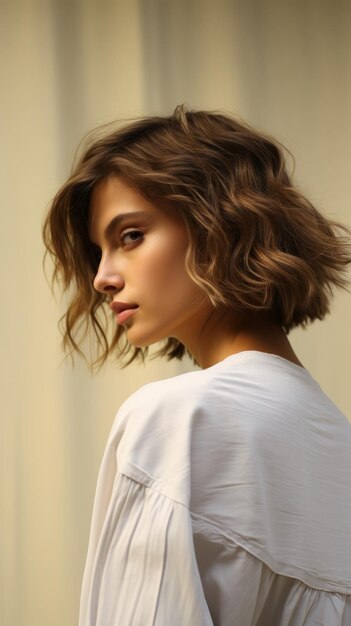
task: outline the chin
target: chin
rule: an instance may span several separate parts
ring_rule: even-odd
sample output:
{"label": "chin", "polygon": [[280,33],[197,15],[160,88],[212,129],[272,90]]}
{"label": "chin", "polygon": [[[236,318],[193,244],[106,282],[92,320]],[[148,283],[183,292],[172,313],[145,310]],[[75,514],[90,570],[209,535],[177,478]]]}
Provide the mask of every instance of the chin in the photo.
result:
{"label": "chin", "polygon": [[160,333],[161,334],[151,333],[139,333],[131,327],[126,329],[126,333],[128,341],[133,347],[138,348],[143,348],[148,347],[161,341],[168,338]]}

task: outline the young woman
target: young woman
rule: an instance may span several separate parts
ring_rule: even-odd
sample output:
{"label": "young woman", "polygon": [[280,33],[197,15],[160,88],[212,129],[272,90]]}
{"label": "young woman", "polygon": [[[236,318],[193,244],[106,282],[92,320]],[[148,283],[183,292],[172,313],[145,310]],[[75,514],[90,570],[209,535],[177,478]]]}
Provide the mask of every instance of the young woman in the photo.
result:
{"label": "young woman", "polygon": [[147,117],[105,135],[89,147],[55,198],[43,228],[44,241],[55,262],[53,281],[61,277],[64,289],[72,288],[72,299],[65,316],[64,346],[81,352],[75,329],[83,322],[90,323],[101,349],[94,364],[102,364],[109,355],[144,359],[150,345],[163,340],[159,356],[181,359],[186,352],[201,369],[143,386],[121,405],[112,428],[99,475],[81,601],[79,626],[350,626],[351,618],[351,425],[299,361],[288,340],[290,329],[326,317],[334,287],[346,287],[345,271],[351,260],[348,228],[324,218],[290,182],[280,144],[225,115],[187,110],[180,105],[170,117]]}

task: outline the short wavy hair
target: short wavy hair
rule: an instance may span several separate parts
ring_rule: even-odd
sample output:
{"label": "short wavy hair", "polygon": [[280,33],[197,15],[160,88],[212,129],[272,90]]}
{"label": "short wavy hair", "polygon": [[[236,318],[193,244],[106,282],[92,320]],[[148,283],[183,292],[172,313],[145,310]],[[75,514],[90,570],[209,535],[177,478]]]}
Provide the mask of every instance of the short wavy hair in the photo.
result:
{"label": "short wavy hair", "polygon": [[[171,116],[152,116],[134,120],[111,131],[111,127],[87,146],[68,179],[55,196],[41,230],[46,249],[44,261],[49,251],[54,263],[51,285],[62,283],[64,293],[71,287],[68,308],[59,321],[65,352],[69,347],[71,356],[75,351],[87,359],[78,345],[92,328],[97,359],[90,366],[101,366],[112,353],[118,359],[133,352],[124,367],[138,357],[144,360],[149,347],[137,348],[128,344],[124,328],[119,326],[108,336],[112,314],[107,308],[107,297],[95,290],[92,284],[100,262],[88,233],[88,218],[90,195],[96,184],[110,175],[119,176],[153,202],[167,200],[183,217],[189,236],[186,266],[189,275],[208,297],[213,306],[239,311],[263,311],[288,334],[291,329],[325,317],[335,286],[347,289],[346,267],[351,262],[350,229],[323,216],[292,183],[287,172],[283,147],[279,142],[247,125],[221,113],[189,110],[180,104]],[[156,355],[179,359],[186,353],[196,362],[185,346],[170,336]],[[82,338],[78,340],[78,331],[84,323],[85,329]]]}

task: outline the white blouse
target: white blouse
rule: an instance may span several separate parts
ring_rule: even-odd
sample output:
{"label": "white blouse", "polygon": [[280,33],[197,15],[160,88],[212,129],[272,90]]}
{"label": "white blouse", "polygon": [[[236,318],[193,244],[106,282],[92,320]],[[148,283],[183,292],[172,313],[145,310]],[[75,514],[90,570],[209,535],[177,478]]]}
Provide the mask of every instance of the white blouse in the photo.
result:
{"label": "white blouse", "polygon": [[214,366],[145,385],[124,402],[118,412],[108,441],[98,479],[87,558],[82,587],[79,626],[351,626],[351,424],[325,394],[307,370],[278,356],[255,351],[245,351],[228,357]]}

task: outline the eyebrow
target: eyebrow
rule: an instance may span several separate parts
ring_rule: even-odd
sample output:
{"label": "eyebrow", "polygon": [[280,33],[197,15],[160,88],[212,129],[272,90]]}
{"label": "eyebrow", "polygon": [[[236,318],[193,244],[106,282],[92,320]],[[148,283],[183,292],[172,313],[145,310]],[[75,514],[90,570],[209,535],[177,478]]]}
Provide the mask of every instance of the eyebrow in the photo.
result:
{"label": "eyebrow", "polygon": [[[105,228],[103,233],[103,237],[107,240],[111,236],[116,227],[124,221],[131,219],[137,219],[142,218],[151,219],[149,215],[143,211],[136,211],[134,212],[129,212],[120,214],[114,217]],[[94,242],[90,237],[90,241],[95,245],[99,245]]]}

